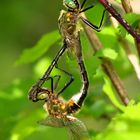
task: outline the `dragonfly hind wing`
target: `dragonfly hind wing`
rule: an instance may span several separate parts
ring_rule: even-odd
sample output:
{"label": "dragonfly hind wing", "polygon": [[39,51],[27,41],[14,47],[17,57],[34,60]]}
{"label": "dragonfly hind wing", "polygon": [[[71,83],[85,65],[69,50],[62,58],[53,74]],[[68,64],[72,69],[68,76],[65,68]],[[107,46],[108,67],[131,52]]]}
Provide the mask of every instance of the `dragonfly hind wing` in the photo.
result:
{"label": "dragonfly hind wing", "polygon": [[62,119],[55,118],[51,116],[48,116],[43,120],[37,122],[41,125],[42,125],[54,127],[60,127],[58,128],[65,127],[65,125]]}
{"label": "dragonfly hind wing", "polygon": [[69,121],[66,121],[65,124],[66,128],[67,128],[70,139],[71,140],[91,140],[90,136],[86,127],[83,122],[76,118],[71,116],[68,116],[69,120],[68,118]]}

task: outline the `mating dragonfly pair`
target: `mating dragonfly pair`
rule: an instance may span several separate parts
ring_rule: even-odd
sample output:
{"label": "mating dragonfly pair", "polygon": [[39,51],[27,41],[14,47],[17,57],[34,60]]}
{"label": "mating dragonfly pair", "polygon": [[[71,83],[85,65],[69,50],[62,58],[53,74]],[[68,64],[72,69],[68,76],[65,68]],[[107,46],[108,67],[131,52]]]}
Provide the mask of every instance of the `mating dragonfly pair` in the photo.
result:
{"label": "mating dragonfly pair", "polygon": [[[87,0],[84,0],[80,6],[80,4],[78,0],[64,0],[63,3],[64,5],[67,9],[67,11],[62,10],[60,14],[59,21],[59,28],[61,35],[63,39],[63,45],[62,47],[57,54],[47,70],[43,76],[36,84],[32,86],[31,90],[29,92],[29,99],[33,101],[34,102],[36,102],[40,100],[44,100],[45,102],[44,108],[49,114],[49,115],[46,119],[41,122],[41,124],[57,127],[67,127],[71,135],[71,139],[76,140],[86,140],[90,139],[88,135],[88,133],[83,123],[76,118],[72,116],[72,115],[80,109],[87,95],[89,85],[88,74],[87,74],[82,54],[82,49],[80,39],[80,31],[78,27],[78,24],[80,20],[93,29],[99,32],[101,30],[106,10],[103,11],[103,15],[99,26],[97,26],[93,24],[89,21],[80,15],[82,13],[94,7],[94,5],[92,5],[86,8],[83,8]],[[68,102],[64,102],[61,98],[60,100],[60,95],[73,81],[73,76],[69,73],[64,70],[57,67],[57,65],[58,61],[66,49],[71,51],[74,52],[75,56],[76,56],[80,71],[83,83],[82,89],[81,89],[79,94],[76,95],[76,98],[72,97]],[[70,79],[61,90],[57,93],[55,93],[55,89],[57,88],[58,83],[60,79],[60,75],[57,75],[53,77],[50,77],[50,74],[54,67],[58,68],[60,70],[66,74],[70,77]],[[44,88],[42,87],[45,82],[46,81],[50,79],[51,81],[51,87],[50,89]],[[131,27],[127,23],[127,28],[131,29],[132,31]],[[58,78],[55,84],[54,83],[54,78]],[[120,15],[118,13],[119,17],[120,19]]]}

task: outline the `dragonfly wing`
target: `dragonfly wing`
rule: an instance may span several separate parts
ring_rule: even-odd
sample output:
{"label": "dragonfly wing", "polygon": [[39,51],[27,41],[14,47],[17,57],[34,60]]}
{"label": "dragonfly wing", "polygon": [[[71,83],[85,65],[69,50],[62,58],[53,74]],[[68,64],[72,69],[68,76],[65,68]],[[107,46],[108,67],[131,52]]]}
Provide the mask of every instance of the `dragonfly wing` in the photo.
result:
{"label": "dragonfly wing", "polygon": [[65,127],[65,125],[62,119],[55,118],[51,116],[47,116],[44,120],[39,121],[38,123],[42,125],[54,127],[60,127],[58,128],[62,127]]}
{"label": "dragonfly wing", "polygon": [[76,118],[72,116],[68,116],[65,118],[55,118],[51,116],[49,116],[43,120],[39,121],[39,124],[47,126],[55,127],[59,127],[60,128],[65,127],[67,129],[70,139],[71,140],[91,140],[91,138],[90,137],[87,129],[83,122]]}
{"label": "dragonfly wing", "polygon": [[70,140],[91,140],[91,138],[90,137],[87,129],[83,122],[76,118],[71,116],[68,116],[68,120],[70,121],[65,121],[65,125],[69,133]]}

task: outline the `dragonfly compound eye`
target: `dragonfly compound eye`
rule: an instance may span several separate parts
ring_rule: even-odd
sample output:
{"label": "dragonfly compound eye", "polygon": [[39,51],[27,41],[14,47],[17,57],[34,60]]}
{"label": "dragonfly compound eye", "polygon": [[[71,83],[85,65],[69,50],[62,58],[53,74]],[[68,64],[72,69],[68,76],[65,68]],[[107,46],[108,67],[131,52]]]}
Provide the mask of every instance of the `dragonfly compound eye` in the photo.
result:
{"label": "dragonfly compound eye", "polygon": [[39,94],[38,92],[37,99],[38,100],[47,100],[48,96],[46,93],[40,92]]}
{"label": "dragonfly compound eye", "polygon": [[64,0],[64,2],[63,2],[66,7],[72,9],[78,8],[76,7],[78,6],[76,1],[74,0]]}

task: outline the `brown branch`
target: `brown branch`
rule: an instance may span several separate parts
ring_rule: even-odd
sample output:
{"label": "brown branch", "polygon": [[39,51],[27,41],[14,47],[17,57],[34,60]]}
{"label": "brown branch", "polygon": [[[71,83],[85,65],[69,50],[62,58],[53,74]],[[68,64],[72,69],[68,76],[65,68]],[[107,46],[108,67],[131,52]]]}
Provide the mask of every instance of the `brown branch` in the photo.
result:
{"label": "brown branch", "polygon": [[126,89],[124,87],[122,82],[114,68],[111,62],[112,61],[106,60],[108,59],[103,59],[102,62],[102,66],[104,70],[109,77],[112,82],[112,83],[117,91],[123,103],[126,105],[129,103],[129,100]]}
{"label": "brown branch", "polygon": [[[104,58],[100,59],[102,60],[102,66],[104,70],[104,71],[108,76],[112,82],[112,83],[123,103],[126,105],[130,102],[129,101],[128,95],[125,88],[124,88],[123,84],[120,79],[112,64],[108,59]],[[95,52],[96,52],[100,49],[104,47],[103,46],[99,39],[90,27],[85,24],[82,24],[86,34],[89,40],[94,51]],[[84,14],[81,16],[84,16],[86,18]]]}

